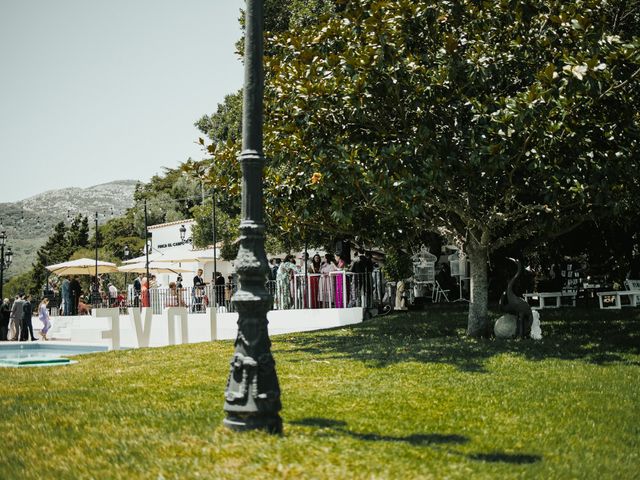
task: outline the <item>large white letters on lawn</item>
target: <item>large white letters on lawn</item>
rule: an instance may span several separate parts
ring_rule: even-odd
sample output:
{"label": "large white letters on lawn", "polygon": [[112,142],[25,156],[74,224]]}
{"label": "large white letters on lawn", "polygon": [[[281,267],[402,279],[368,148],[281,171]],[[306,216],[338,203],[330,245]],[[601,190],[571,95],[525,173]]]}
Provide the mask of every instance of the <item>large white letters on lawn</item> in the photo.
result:
{"label": "large white letters on lawn", "polygon": [[[189,343],[189,321],[195,332],[193,341],[215,341],[218,337],[217,313],[215,308],[207,308],[206,314],[189,314],[185,307],[168,307],[163,310],[161,317],[153,314],[152,308],[129,308],[128,316],[135,334],[135,341],[132,337],[133,332],[126,327],[126,316],[120,317],[119,308],[100,308],[94,310],[94,317],[108,319],[108,328],[99,327],[98,333],[94,326],[92,331],[99,334],[97,338],[109,340],[110,349],[120,349],[124,339],[125,345],[141,348],[149,347],[151,343],[151,336],[153,331],[155,345],[174,345],[178,343],[185,344]],[[167,338],[158,329],[164,329],[165,321],[167,326]],[[125,329],[122,337],[120,329],[121,321],[125,323]],[[153,329],[154,322],[157,328]]]}
{"label": "large white letters on lawn", "polygon": [[180,321],[181,343],[186,345],[188,342],[188,310],[184,307],[167,307],[164,311],[167,320],[168,328],[168,345],[176,345],[176,340],[175,327],[176,317],[179,317]]}
{"label": "large white letters on lawn", "polygon": [[[129,308],[129,315],[135,329],[138,347],[143,348],[149,346],[152,321],[152,308],[142,308],[141,310],[137,308]],[[142,315],[140,314],[142,309]]]}
{"label": "large white letters on lawn", "polygon": [[106,318],[110,320],[110,330],[103,330],[101,333],[101,339],[110,339],[110,349],[116,350],[120,348],[120,333],[119,310],[118,308],[99,308],[95,310],[95,318]]}

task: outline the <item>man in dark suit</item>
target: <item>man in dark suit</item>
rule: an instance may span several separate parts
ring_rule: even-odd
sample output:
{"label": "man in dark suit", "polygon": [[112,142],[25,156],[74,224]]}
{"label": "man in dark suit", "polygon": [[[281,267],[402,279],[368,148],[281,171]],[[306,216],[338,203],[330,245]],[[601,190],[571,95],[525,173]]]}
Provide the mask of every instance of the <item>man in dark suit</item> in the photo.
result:
{"label": "man in dark suit", "polygon": [[5,298],[0,308],[0,341],[8,341],[8,334],[9,324],[11,309],[8,298]]}
{"label": "man in dark suit", "polygon": [[37,340],[33,334],[32,317],[33,310],[31,302],[32,298],[31,295],[27,295],[27,296],[23,304],[22,322],[19,340],[22,341],[28,341],[30,338],[32,342]]}
{"label": "man in dark suit", "polygon": [[198,269],[196,275],[193,280],[192,306],[193,312],[202,310],[202,301],[204,294],[204,287],[207,285],[203,278],[203,269]]}
{"label": "man in dark suit", "polygon": [[140,306],[140,302],[142,286],[142,273],[139,273],[137,277],[135,279],[133,283],[134,301],[134,307],[138,307]]}
{"label": "man in dark suit", "polygon": [[77,276],[74,276],[69,285],[71,297],[71,315],[78,315],[78,306],[81,294],[82,294],[82,289]]}
{"label": "man in dark suit", "polygon": [[215,300],[216,306],[223,305],[225,297],[224,296],[225,282],[224,278],[220,272],[215,272],[215,282],[214,280],[215,288]]}
{"label": "man in dark suit", "polygon": [[348,306],[353,307],[357,306],[370,307],[371,299],[371,274],[373,271],[373,262],[365,253],[364,249],[358,249],[358,256],[352,264],[351,271],[354,275],[351,285],[351,298]]}

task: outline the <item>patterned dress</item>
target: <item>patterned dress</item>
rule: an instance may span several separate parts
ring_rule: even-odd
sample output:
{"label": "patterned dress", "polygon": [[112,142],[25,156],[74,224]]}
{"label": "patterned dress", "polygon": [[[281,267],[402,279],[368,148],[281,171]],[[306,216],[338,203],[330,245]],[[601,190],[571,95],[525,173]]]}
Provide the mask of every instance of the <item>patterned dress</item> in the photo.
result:
{"label": "patterned dress", "polygon": [[[343,291],[345,287],[344,282],[344,275],[335,275],[336,290],[335,295],[335,304],[336,308],[343,308],[345,307],[343,295]],[[344,271],[346,265],[344,261],[340,259],[337,265],[337,270]]]}
{"label": "patterned dress", "polygon": [[293,277],[298,270],[295,264],[288,262],[282,262],[278,270],[276,277],[276,288],[275,309],[290,309],[292,306],[292,299],[291,284]]}
{"label": "patterned dress", "polygon": [[329,273],[338,269],[332,262],[326,262],[322,264],[320,271],[322,275],[321,277],[320,284],[319,299],[323,307],[326,308],[330,307],[333,302],[334,296],[332,285],[332,278]]}

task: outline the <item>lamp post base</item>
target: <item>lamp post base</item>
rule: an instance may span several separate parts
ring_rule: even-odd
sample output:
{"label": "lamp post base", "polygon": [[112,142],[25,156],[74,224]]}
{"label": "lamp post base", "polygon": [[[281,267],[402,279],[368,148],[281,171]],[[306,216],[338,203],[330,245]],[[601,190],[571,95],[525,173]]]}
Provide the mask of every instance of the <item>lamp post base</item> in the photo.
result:
{"label": "lamp post base", "polygon": [[277,414],[273,415],[245,415],[241,416],[228,414],[226,418],[223,421],[223,425],[235,431],[263,430],[271,434],[277,434],[279,435],[283,433],[283,429],[281,417]]}

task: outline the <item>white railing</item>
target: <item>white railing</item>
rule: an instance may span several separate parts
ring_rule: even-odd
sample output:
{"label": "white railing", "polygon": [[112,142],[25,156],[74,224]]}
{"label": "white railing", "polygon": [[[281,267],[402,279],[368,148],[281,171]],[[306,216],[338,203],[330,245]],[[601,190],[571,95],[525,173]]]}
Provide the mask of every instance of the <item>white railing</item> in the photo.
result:
{"label": "white railing", "polygon": [[[274,297],[273,310],[296,309],[342,308],[356,307],[375,308],[381,305],[384,294],[383,278],[380,270],[361,274],[342,271],[337,271],[326,274],[295,274],[287,284],[271,280],[266,282],[265,287]],[[225,285],[182,288],[153,288],[149,290],[149,304],[154,314],[160,314],[164,308],[175,306],[183,306],[193,313],[205,313],[207,307],[216,306],[218,312],[234,312],[234,306],[231,299],[237,288],[236,283],[226,283]],[[143,305],[141,300],[129,295],[122,307]]]}
{"label": "white railing", "polygon": [[293,291],[293,308],[305,309],[328,308],[341,308],[358,307],[373,308],[379,306],[382,301],[382,277],[380,272],[377,270],[371,273],[357,273],[341,271],[330,272],[329,274],[298,274],[294,276]]}

